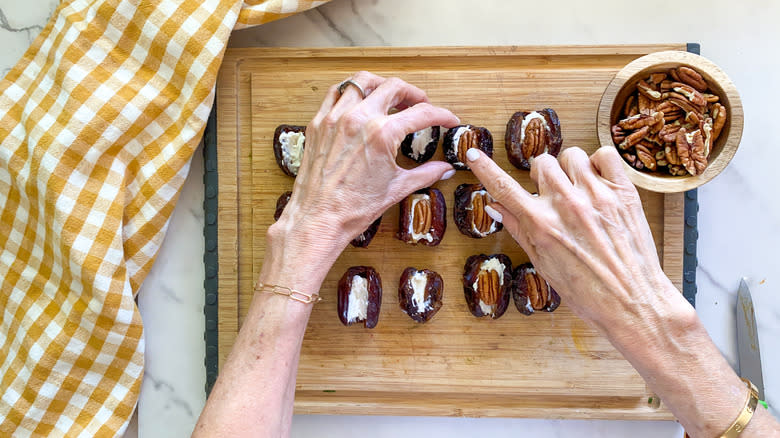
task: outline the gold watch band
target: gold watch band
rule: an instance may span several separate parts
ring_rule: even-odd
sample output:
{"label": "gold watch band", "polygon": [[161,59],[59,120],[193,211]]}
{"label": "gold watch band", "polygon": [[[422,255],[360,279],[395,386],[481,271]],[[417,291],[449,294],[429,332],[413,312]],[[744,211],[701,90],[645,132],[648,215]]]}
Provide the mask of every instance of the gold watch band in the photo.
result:
{"label": "gold watch band", "polygon": [[748,424],[752,417],[756,409],[758,402],[758,391],[751,381],[745,378],[741,378],[747,385],[749,389],[748,397],[742,410],[732,424],[721,436],[721,438],[734,438],[738,437]]}

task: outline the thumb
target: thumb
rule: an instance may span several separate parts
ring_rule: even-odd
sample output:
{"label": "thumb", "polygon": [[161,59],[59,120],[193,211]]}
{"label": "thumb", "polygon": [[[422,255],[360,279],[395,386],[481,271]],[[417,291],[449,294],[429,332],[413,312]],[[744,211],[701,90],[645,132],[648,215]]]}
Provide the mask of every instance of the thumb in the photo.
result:
{"label": "thumb", "polygon": [[395,182],[396,190],[392,191],[404,197],[415,191],[432,185],[438,181],[448,179],[455,175],[455,171],[450,164],[442,161],[431,161],[409,170],[402,169]]}

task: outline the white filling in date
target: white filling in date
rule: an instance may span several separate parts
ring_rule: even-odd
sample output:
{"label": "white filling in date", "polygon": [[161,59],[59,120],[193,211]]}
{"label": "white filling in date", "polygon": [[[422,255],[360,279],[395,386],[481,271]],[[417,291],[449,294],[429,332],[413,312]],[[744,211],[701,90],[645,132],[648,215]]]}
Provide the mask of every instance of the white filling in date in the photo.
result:
{"label": "white filling in date", "polygon": [[287,131],[280,134],[279,139],[282,151],[282,160],[285,165],[293,174],[297,174],[301,163],[304,148],[305,136],[302,132]]}
{"label": "white filling in date", "polygon": [[367,279],[359,275],[352,276],[352,280],[348,299],[347,320],[349,324],[366,320],[367,316],[368,298],[368,283]]}
{"label": "white filling in date", "polygon": [[409,280],[413,291],[412,298],[412,305],[416,307],[417,313],[421,314],[431,309],[430,302],[430,297],[425,298],[425,291],[428,279],[424,272],[416,272]]}

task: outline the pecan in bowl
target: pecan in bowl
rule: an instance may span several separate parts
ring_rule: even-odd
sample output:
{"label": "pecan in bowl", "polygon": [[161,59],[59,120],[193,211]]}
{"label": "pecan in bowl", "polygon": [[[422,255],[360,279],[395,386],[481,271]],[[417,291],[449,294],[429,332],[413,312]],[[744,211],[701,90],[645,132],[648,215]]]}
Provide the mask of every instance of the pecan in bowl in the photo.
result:
{"label": "pecan in bowl", "polygon": [[482,238],[499,231],[503,228],[502,224],[493,220],[485,211],[485,207],[492,199],[482,184],[469,184],[465,183],[458,186],[455,191],[455,203],[453,215],[456,225],[461,233],[472,238]]}
{"label": "pecan in bowl", "polygon": [[278,165],[285,174],[293,177],[297,176],[298,171],[302,161],[305,141],[305,126],[281,124],[276,129],[274,133],[273,144],[274,155]]}
{"label": "pecan in bowl", "polygon": [[434,154],[437,148],[440,135],[440,126],[433,126],[407,135],[401,144],[401,150],[402,154],[418,163],[422,163],[429,160]]}
{"label": "pecan in bowl", "polygon": [[422,323],[426,322],[432,318],[442,306],[443,286],[443,281],[440,275],[433,271],[426,269],[418,270],[412,267],[407,267],[403,272],[400,278],[398,293],[398,297],[399,305],[402,311],[415,321]]}
{"label": "pecan in bowl", "polygon": [[553,312],[560,304],[561,299],[557,292],[538,274],[531,263],[526,263],[516,267],[513,274],[514,282],[512,294],[515,305],[520,312],[526,315],[530,315],[537,311]]}
{"label": "pecan in bowl", "polygon": [[446,160],[457,170],[470,170],[466,163],[466,151],[471,148],[477,148],[484,152],[487,156],[492,157],[493,151],[493,142],[492,135],[488,129],[467,124],[457,126],[448,130],[443,139],[443,147]]}
{"label": "pecan in bowl", "polygon": [[562,145],[562,136],[559,119],[555,111],[550,108],[537,111],[522,111],[514,113],[507,124],[505,135],[505,145],[509,161],[518,169],[530,170],[530,159],[544,153],[548,153],[557,157]]}
{"label": "pecan in bowl", "polygon": [[435,246],[440,243],[446,230],[446,205],[442,192],[435,188],[424,188],[413,193],[400,202],[399,229],[396,235],[397,239],[410,244],[416,244],[420,243],[427,246]]}
{"label": "pecan in bowl", "polygon": [[381,278],[374,268],[367,266],[354,266],[349,268],[341,278],[338,284],[338,295],[337,308],[340,321],[346,326],[362,322],[366,328],[374,328],[377,324],[379,318],[382,296]]}
{"label": "pecan in bowl", "polygon": [[482,254],[470,256],[467,260],[464,267],[463,282],[465,300],[471,313],[476,317],[490,316],[494,320],[505,314],[509,302],[512,284],[512,266],[510,258],[503,254],[497,254],[489,255]]}
{"label": "pecan in bowl", "polygon": [[618,71],[605,90],[598,108],[597,123],[598,137],[601,145],[614,145],[625,162],[624,168],[630,181],[639,188],[662,193],[678,193],[696,188],[710,181],[726,167],[738,149],[743,129],[744,112],[738,91],[724,71],[704,57],[683,51],[660,51],[637,58]]}

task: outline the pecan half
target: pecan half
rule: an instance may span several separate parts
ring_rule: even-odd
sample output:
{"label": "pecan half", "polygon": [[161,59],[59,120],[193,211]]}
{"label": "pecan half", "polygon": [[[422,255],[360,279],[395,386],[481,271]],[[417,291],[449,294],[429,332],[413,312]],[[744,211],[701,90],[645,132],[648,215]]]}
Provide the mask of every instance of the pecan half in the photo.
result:
{"label": "pecan half", "polygon": [[495,221],[486,213],[484,208],[492,199],[482,184],[469,184],[465,183],[458,186],[455,191],[455,202],[453,215],[456,225],[461,233],[467,236],[475,238],[481,238],[500,231],[503,227],[501,223]]}
{"label": "pecan half", "polygon": [[629,117],[639,112],[636,106],[636,98],[634,95],[630,95],[625,102],[623,111],[624,117]]}
{"label": "pecan half", "polygon": [[563,141],[561,132],[560,123],[556,112],[550,108],[537,111],[520,111],[513,114],[507,124],[505,135],[505,145],[509,161],[518,169],[530,170],[530,159],[546,152],[553,156],[558,156]]}
{"label": "pecan half", "polygon": [[494,319],[501,317],[507,309],[512,285],[512,269],[511,260],[505,254],[497,254],[489,255],[481,254],[471,256],[467,259],[464,269],[463,281],[465,298],[470,311],[475,317],[489,316]]}
{"label": "pecan half", "polygon": [[681,83],[673,83],[672,85],[674,92],[681,94],[687,98],[691,103],[698,106],[702,106],[706,105],[707,101],[701,93],[689,85]]}
{"label": "pecan half", "polygon": [[531,315],[537,311],[541,311],[552,312],[559,307],[561,300],[558,294],[536,271],[531,263],[525,263],[515,268],[513,275],[515,282],[512,294],[515,305],[520,312],[526,315]]}
{"label": "pecan half", "polygon": [[658,72],[656,73],[652,73],[650,77],[649,78],[649,82],[651,82],[655,84],[660,84],[666,79],[668,75],[666,73],[662,72]]}
{"label": "pecan half", "polygon": [[613,125],[611,129],[612,137],[613,140],[615,144],[619,144],[623,142],[624,141],[626,136],[626,132],[618,125]]}
{"label": "pecan half", "polygon": [[675,79],[688,85],[696,89],[697,91],[702,92],[707,91],[708,85],[706,81],[698,72],[691,68],[682,66],[676,69],[677,76]]}
{"label": "pecan half", "polygon": [[365,231],[353,239],[350,243],[353,247],[364,248],[368,246],[373,239],[377,232],[382,220],[382,216],[381,216],[373,222]]}
{"label": "pecan half", "polygon": [[651,149],[642,144],[637,144],[636,146],[637,158],[641,161],[645,168],[652,171],[656,169],[657,165],[654,155]]}
{"label": "pecan half", "polygon": [[274,221],[278,221],[282,214],[285,207],[289,201],[291,197],[292,193],[291,191],[286,191],[277,199],[274,216]]}
{"label": "pecan half", "polygon": [[695,176],[701,174],[707,166],[707,158],[705,154],[705,150],[704,139],[701,130],[696,130],[689,133],[685,128],[681,128],[677,134],[676,144],[678,157],[685,168],[690,174]]}
{"label": "pecan half", "polygon": [[366,328],[374,328],[377,324],[379,318],[382,296],[381,278],[374,268],[367,266],[354,266],[349,268],[341,278],[338,284],[338,296],[337,309],[340,321],[346,326],[362,322]]}
{"label": "pecan half", "polygon": [[477,148],[484,152],[487,156],[492,157],[493,151],[493,141],[491,132],[483,127],[479,127],[471,125],[460,125],[448,130],[444,137],[443,144],[445,158],[456,170],[470,170],[466,163],[466,151],[471,148]]}
{"label": "pecan half", "polygon": [[427,246],[435,246],[440,243],[446,229],[446,205],[442,194],[437,188],[427,188],[416,191],[400,202],[399,230],[396,235],[398,239],[410,244],[420,243]]}
{"label": "pecan half", "polygon": [[665,158],[670,165],[682,165],[677,153],[676,145],[672,144],[664,147]]}
{"label": "pecan half", "polygon": [[303,157],[305,138],[305,126],[281,124],[275,129],[273,143],[274,156],[278,165],[285,174],[296,177]]}
{"label": "pecan half", "polygon": [[407,135],[401,143],[401,150],[402,154],[418,163],[422,163],[429,160],[434,154],[437,148],[440,135],[440,126],[433,126]]}
{"label": "pecan half", "polygon": [[648,83],[643,80],[641,80],[636,83],[637,91],[642,95],[652,100],[656,101],[661,100],[662,94],[653,87],[651,87]]}
{"label": "pecan half", "polygon": [[627,149],[630,147],[635,145],[643,138],[648,134],[650,130],[650,126],[644,126],[627,136],[623,142],[618,145],[621,149]]}
{"label": "pecan half", "polygon": [[682,126],[678,123],[671,123],[665,125],[658,134],[662,140],[666,143],[672,143],[676,141],[676,134]]}
{"label": "pecan half", "polygon": [[443,280],[439,274],[428,269],[418,270],[412,267],[407,267],[403,272],[400,278],[398,292],[398,296],[399,306],[403,312],[410,316],[414,320],[421,323],[427,322],[434,316],[442,306],[443,286]]}
{"label": "pecan half", "polygon": [[717,103],[713,105],[712,115],[713,123],[713,142],[718,139],[726,122],[727,116],[727,112],[725,107],[721,103]]}
{"label": "pecan half", "polygon": [[657,112],[650,114],[639,114],[619,121],[618,126],[625,130],[635,130],[644,127],[657,126],[659,122],[663,124],[663,113]]}

